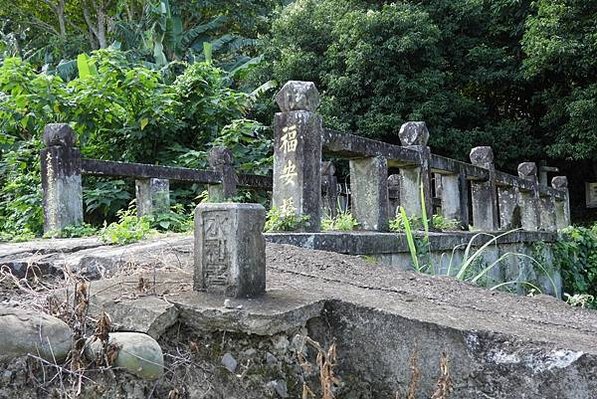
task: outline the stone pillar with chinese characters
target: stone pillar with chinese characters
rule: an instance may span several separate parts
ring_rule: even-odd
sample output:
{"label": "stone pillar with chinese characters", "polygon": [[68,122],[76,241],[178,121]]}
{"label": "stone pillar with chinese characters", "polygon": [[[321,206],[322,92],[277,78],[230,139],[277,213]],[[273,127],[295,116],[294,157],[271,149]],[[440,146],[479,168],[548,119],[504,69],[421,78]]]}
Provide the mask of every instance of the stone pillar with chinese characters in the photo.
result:
{"label": "stone pillar with chinese characters", "polygon": [[309,231],[319,231],[321,215],[321,175],[320,166],[322,154],[321,136],[322,132],[322,122],[320,116],[315,113],[320,101],[319,94],[313,82],[288,81],[276,95],[276,101],[281,111],[275,115],[274,124],[274,168],[272,205],[280,209],[292,209],[299,215],[308,217],[304,224],[304,230]]}
{"label": "stone pillar with chinese characters", "polygon": [[265,293],[266,281],[265,254],[265,241],[262,233],[265,221],[265,209],[259,204],[221,203],[202,203],[197,206],[195,211],[194,254],[194,289],[198,291],[205,291],[235,298],[247,298],[256,297]]}
{"label": "stone pillar with chinese characters", "polygon": [[170,209],[169,180],[165,179],[150,178],[146,179],[136,179],[135,184],[136,192],[137,212],[138,216],[142,216],[159,213],[167,213]]}
{"label": "stone pillar with chinese characters", "polygon": [[506,185],[497,187],[500,228],[502,230],[509,230],[521,227],[521,209],[519,203],[519,193],[518,188]]}
{"label": "stone pillar with chinese characters", "polygon": [[492,148],[488,146],[481,146],[471,149],[469,156],[472,164],[487,169],[488,173],[488,180],[480,182],[475,181],[471,182],[472,213],[474,228],[484,231],[494,231],[498,230],[498,211],[494,159]]}
{"label": "stone pillar with chinese characters", "polygon": [[531,182],[532,187],[531,191],[521,190],[520,193],[521,222],[523,230],[535,231],[539,230],[540,226],[539,192],[537,170],[536,164],[533,162],[524,162],[519,164],[517,169],[519,177],[530,182]]}
{"label": "stone pillar with chinese characters", "polygon": [[407,122],[400,127],[399,136],[402,146],[415,151],[419,154],[419,164],[412,167],[400,167],[400,174],[401,178],[400,185],[400,204],[404,209],[408,216],[416,216],[423,217],[422,212],[422,200],[425,201],[426,217],[431,220],[433,209],[431,185],[430,150],[427,144],[429,137],[429,133],[427,128],[425,122]]}
{"label": "stone pillar with chinese characters", "polygon": [[552,189],[553,188],[560,191],[566,196],[563,200],[559,199],[556,199],[555,205],[556,225],[558,230],[570,226],[571,222],[570,215],[569,192],[568,191],[568,180],[566,176],[554,176],[551,182]]}
{"label": "stone pillar with chinese characters", "polygon": [[83,207],[81,169],[81,155],[79,149],[75,147],[75,135],[69,124],[49,124],[44,128],[43,141],[45,145],[40,154],[43,195],[44,223],[44,231],[47,233],[59,231],[68,226],[75,226],[83,223]]}
{"label": "stone pillar with chinese characters", "polygon": [[220,175],[221,184],[212,184],[208,185],[208,190],[209,200],[212,202],[222,202],[233,197],[237,194],[237,179],[236,172],[234,168],[234,158],[231,150],[221,147],[215,147],[210,150],[209,157],[209,163],[213,170]]}

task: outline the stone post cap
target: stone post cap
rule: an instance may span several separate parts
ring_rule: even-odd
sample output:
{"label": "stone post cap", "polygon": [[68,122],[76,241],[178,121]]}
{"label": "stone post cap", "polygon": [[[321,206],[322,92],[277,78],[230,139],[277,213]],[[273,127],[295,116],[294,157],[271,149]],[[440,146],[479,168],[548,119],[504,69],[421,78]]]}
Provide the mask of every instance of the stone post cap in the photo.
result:
{"label": "stone post cap", "polygon": [[551,184],[554,189],[564,190],[568,188],[568,180],[566,176],[556,176],[552,178]]}
{"label": "stone post cap", "polygon": [[402,125],[399,132],[399,137],[401,142],[403,146],[417,145],[426,146],[428,142],[429,136],[429,132],[426,126],[425,122],[407,122]]}
{"label": "stone post cap", "polygon": [[494,156],[492,148],[489,146],[479,146],[471,149],[469,156],[471,163],[475,165],[480,165],[491,164],[494,160]]}
{"label": "stone post cap", "polygon": [[298,110],[315,111],[320,103],[320,96],[318,90],[313,82],[299,81],[288,81],[275,96],[276,101],[281,111],[285,112]]}
{"label": "stone post cap", "polygon": [[523,178],[536,177],[537,175],[537,167],[535,162],[524,162],[519,164],[517,169],[519,177]]}
{"label": "stone post cap", "polygon": [[51,123],[46,125],[43,136],[43,142],[46,147],[54,146],[67,147],[75,147],[76,138],[74,132],[71,127],[67,124],[59,123]]}
{"label": "stone post cap", "polygon": [[232,151],[226,148],[222,147],[213,147],[209,153],[209,165],[213,168],[220,165],[233,165],[233,156]]}
{"label": "stone post cap", "polygon": [[336,170],[334,165],[332,162],[328,161],[323,161],[321,164],[321,168],[320,168],[322,176],[323,175],[335,175]]}
{"label": "stone post cap", "polygon": [[391,174],[393,175],[389,175],[387,179],[388,186],[395,186],[400,185],[401,179],[400,175],[398,174]]}

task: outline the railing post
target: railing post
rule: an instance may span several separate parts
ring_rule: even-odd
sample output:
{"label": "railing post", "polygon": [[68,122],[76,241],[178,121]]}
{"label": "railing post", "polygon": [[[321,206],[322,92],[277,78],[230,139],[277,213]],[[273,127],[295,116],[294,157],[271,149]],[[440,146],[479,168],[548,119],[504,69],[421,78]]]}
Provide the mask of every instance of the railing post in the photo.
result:
{"label": "railing post", "polygon": [[221,184],[208,185],[208,194],[211,202],[223,202],[227,199],[234,197],[237,192],[237,176],[234,167],[234,161],[232,151],[226,148],[220,147],[215,147],[210,150],[209,157],[209,163],[212,169],[219,174],[221,180]]}
{"label": "railing post", "polygon": [[138,216],[143,216],[158,213],[167,213],[170,209],[169,179],[148,178],[146,179],[136,179],[135,182],[136,194],[137,212]]}
{"label": "railing post", "polygon": [[399,135],[402,146],[415,151],[419,154],[419,165],[412,168],[405,167],[400,169],[401,182],[400,187],[400,202],[408,216],[422,216],[421,185],[423,193],[423,199],[425,203],[427,218],[430,220],[433,212],[433,202],[431,186],[430,150],[427,146],[429,135],[425,122],[407,122],[401,126]]}
{"label": "railing post", "polygon": [[396,216],[397,209],[400,205],[400,181],[401,179],[399,174],[393,174],[388,176],[387,182],[388,190],[388,204],[389,208],[388,212],[390,219]]}
{"label": "railing post", "polygon": [[43,138],[45,148],[41,150],[41,168],[43,195],[44,221],[44,232],[61,231],[64,227],[78,225],[83,223],[83,208],[81,170],[81,158],[80,151],[75,146],[75,134],[68,124],[49,124],[45,127]]}
{"label": "railing post", "polygon": [[539,191],[537,173],[537,168],[535,162],[524,162],[518,165],[518,176],[523,179],[530,181],[533,187],[531,192],[520,191],[520,195],[521,221],[523,230],[535,231],[540,229]]}
{"label": "railing post", "polygon": [[364,230],[387,231],[389,222],[388,213],[387,162],[386,158],[381,156],[377,156],[371,158],[353,159],[349,161],[350,171],[350,181],[352,196],[352,212],[359,224]]}
{"label": "railing post", "polygon": [[481,182],[475,181],[471,182],[472,211],[473,217],[473,227],[480,230],[487,231],[494,231],[498,230],[498,220],[497,197],[495,172],[494,157],[492,148],[488,146],[480,146],[472,149],[469,155],[472,164],[478,166],[482,167],[488,170],[488,180]]}
{"label": "railing post", "polygon": [[322,194],[322,207],[323,213],[333,217],[337,215],[338,201],[337,178],[335,175],[335,168],[332,162],[326,161],[321,163],[321,172]]}
{"label": "railing post", "polygon": [[461,208],[461,199],[460,174],[446,174],[440,176],[442,189],[441,194],[441,210],[443,218],[459,220],[463,224]]}
{"label": "railing post", "polygon": [[557,225],[555,207],[555,198],[549,193],[544,195],[540,193],[539,202],[540,224],[540,228],[548,232],[553,232],[557,231]]}
{"label": "railing post", "polygon": [[568,181],[566,176],[557,176],[552,179],[551,184],[553,188],[562,192],[566,195],[564,200],[556,200],[555,205],[556,225],[558,230],[566,227],[570,226],[571,222],[570,215],[569,194],[568,189]]}
{"label": "railing post", "polygon": [[521,212],[519,204],[519,193],[516,187],[508,186],[498,186],[497,189],[499,213],[499,220],[500,230],[509,230],[521,227]]}
{"label": "railing post", "polygon": [[276,95],[276,102],[282,112],[276,113],[274,120],[274,153],[273,206],[280,208],[294,208],[298,215],[303,215],[309,217],[305,224],[305,231],[319,231],[321,218],[321,176],[320,165],[322,158],[322,150],[321,137],[323,131],[321,117],[315,112],[320,102],[319,94],[313,82],[288,81]]}

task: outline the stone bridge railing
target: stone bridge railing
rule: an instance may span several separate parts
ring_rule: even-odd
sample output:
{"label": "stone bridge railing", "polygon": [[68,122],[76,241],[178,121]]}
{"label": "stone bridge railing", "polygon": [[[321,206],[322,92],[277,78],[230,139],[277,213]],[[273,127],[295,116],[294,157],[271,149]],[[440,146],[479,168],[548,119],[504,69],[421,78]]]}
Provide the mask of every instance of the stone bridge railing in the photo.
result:
{"label": "stone bridge railing", "polygon": [[[427,145],[429,133],[424,122],[407,122],[401,128],[399,134],[402,146],[390,144],[323,128],[320,116],[315,112],[320,102],[318,91],[312,82],[288,81],[275,97],[281,111],[274,116],[274,162],[273,205],[277,207],[295,207],[297,214],[309,216],[306,231],[320,231],[322,200],[320,187],[333,179],[333,168],[320,166],[323,155],[350,161],[351,210],[363,230],[387,231],[389,219],[395,215],[396,200],[387,195],[398,190],[399,203],[410,216],[422,216],[422,200],[429,218],[433,211],[433,199],[437,197],[443,217],[458,220],[466,229],[470,224],[476,229],[484,231],[505,230],[518,227],[531,231],[555,231],[570,224],[569,200],[566,177],[559,176],[552,178],[552,188],[539,184],[535,162],[523,162],[518,167],[518,177],[495,170],[492,148],[488,147],[475,147],[470,152],[470,164],[433,154]],[[388,176],[388,169],[399,169],[399,175]]]}
{"label": "stone bridge railing", "polygon": [[145,215],[157,211],[169,210],[170,204],[169,185],[171,180],[207,184],[210,198],[216,201],[232,197],[236,194],[237,186],[272,191],[272,177],[235,173],[231,151],[223,148],[213,148],[208,158],[212,170],[201,170],[186,168],[108,161],[82,158],[79,150],[75,145],[75,135],[68,124],[49,124],[44,131],[44,141],[45,147],[41,152],[41,163],[44,213],[44,228],[46,232],[60,230],[67,226],[82,224],[83,220],[82,175],[135,178],[137,211],[139,215]]}
{"label": "stone bridge railing", "polygon": [[[555,231],[570,224],[569,200],[566,176],[557,176],[552,179],[552,188],[539,183],[535,163],[525,162],[518,165],[518,176],[496,171],[491,147],[474,147],[470,153],[471,164],[432,154],[427,144],[429,133],[424,122],[407,122],[401,128],[399,134],[402,146],[390,144],[323,128],[321,117],[316,113],[320,95],[312,82],[289,81],[275,97],[281,110],[274,118],[274,166],[273,177],[235,173],[231,151],[221,148],[214,148],[210,154],[210,170],[203,170],[98,160],[81,158],[72,129],[67,124],[49,124],[44,131],[44,148],[41,153],[45,224],[45,231],[59,230],[83,222],[82,175],[125,177],[135,178],[138,213],[142,215],[169,208],[169,180],[194,182],[208,185],[211,201],[233,197],[238,186],[272,191],[272,206],[294,208],[298,214],[309,216],[305,229],[312,232],[320,231],[322,208],[335,214],[337,193],[333,165],[329,162],[322,162],[323,156],[349,160],[350,172],[351,210],[363,230],[387,231],[390,218],[394,217],[397,205],[403,206],[409,216],[422,216],[423,207],[429,219],[436,207],[445,218],[458,220],[465,230],[470,225],[481,231],[506,230],[519,227],[529,231]],[[389,175],[388,170],[397,170],[398,174]]]}

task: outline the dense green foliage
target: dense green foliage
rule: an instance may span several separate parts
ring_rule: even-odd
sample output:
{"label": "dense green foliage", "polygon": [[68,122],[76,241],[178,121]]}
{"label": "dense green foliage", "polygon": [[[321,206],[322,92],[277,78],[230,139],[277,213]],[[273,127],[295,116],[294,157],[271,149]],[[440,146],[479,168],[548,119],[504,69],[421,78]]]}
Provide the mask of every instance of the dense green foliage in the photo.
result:
{"label": "dense green foliage", "polygon": [[[587,144],[584,151],[575,152],[569,147],[578,139],[595,142],[595,74],[597,45],[594,39],[596,10],[594,0],[583,2],[570,0],[540,1],[534,6],[530,0],[474,0],[403,2],[352,0],[297,0],[274,21],[266,46],[267,65],[262,68],[263,77],[273,75],[276,80],[298,79],[315,81],[323,95],[322,113],[328,126],[396,142],[399,125],[408,120],[425,120],[431,131],[431,144],[434,150],[465,159],[468,149],[475,145],[491,145],[501,166],[548,153],[558,157],[592,158],[594,144]],[[576,88],[578,80],[592,84]],[[552,131],[557,141],[552,145]]]}
{"label": "dense green foliage", "polygon": [[[565,292],[570,295],[579,295],[586,294],[597,298],[597,224],[590,228],[584,227],[570,227],[565,229],[562,233],[559,241],[554,248],[554,258],[560,268],[561,268]],[[597,307],[597,302],[592,304]]]}
{"label": "dense green foliage", "polygon": [[[242,170],[249,172],[264,172],[268,167],[270,147],[267,131],[258,123],[244,118],[252,102],[251,97],[228,87],[226,76],[221,70],[206,63],[180,64],[183,70],[175,80],[168,82],[160,73],[128,59],[119,51],[100,50],[89,57],[79,56],[79,77],[66,83],[59,77],[36,72],[31,65],[16,58],[6,59],[0,67],[0,197],[0,231],[40,234],[42,225],[39,162],[40,139],[45,125],[51,122],[71,122],[78,136],[78,144],[85,157],[124,161],[181,165],[193,167],[206,167],[206,152],[214,145],[225,145],[232,149]],[[99,179],[87,179],[84,196],[88,212],[94,213],[97,221],[113,218],[116,212],[126,206],[131,197],[124,180],[107,181]]]}

